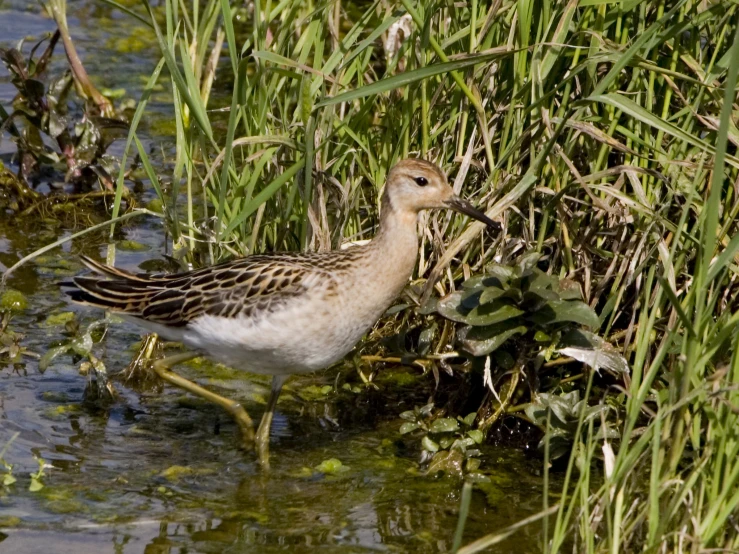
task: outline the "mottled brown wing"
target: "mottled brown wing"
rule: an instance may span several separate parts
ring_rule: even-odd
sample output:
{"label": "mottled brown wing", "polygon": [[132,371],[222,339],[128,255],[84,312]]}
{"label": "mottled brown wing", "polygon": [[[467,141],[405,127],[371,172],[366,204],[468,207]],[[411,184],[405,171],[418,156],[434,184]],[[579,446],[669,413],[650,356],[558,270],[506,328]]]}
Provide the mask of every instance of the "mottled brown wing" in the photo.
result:
{"label": "mottled brown wing", "polygon": [[195,318],[204,314],[228,317],[242,316],[251,317],[274,310],[305,292],[306,282],[316,279],[331,279],[329,274],[306,254],[254,256],[189,272],[169,275],[149,276],[138,274],[128,274],[107,266],[87,264],[103,275],[112,278],[78,277],[73,280],[76,288],[68,293],[74,301],[128,314],[146,320],[170,326],[184,326]]}

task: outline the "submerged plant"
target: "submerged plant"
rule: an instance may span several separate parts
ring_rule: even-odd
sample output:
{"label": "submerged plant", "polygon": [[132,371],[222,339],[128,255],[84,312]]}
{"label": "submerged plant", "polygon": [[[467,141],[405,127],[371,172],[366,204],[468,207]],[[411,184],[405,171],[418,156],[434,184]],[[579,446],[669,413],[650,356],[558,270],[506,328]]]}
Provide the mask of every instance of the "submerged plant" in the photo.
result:
{"label": "submerged plant", "polygon": [[406,421],[399,427],[402,435],[420,431],[425,433],[421,439],[421,463],[428,463],[427,474],[434,475],[440,472],[450,476],[461,476],[464,471],[476,471],[480,464],[480,452],[477,447],[484,440],[483,433],[479,430],[473,428],[476,413],[469,414],[465,417],[440,417],[436,412],[435,407],[433,403],[401,413],[400,417]]}
{"label": "submerged plant", "polygon": [[[106,153],[111,143],[128,125],[117,116],[110,102],[92,84],[77,54],[66,23],[66,0],[51,0],[46,7],[57,22],[59,30],[35,44],[27,55],[23,52],[23,41],[13,48],[0,49],[0,59],[10,74],[12,83],[17,92],[9,111],[0,105],[0,130],[10,135],[17,146],[18,178],[3,177],[4,167],[0,173],[0,207],[30,213],[49,200],[32,189],[34,180],[56,173],[62,173],[64,182],[82,186],[86,188],[99,181],[103,187],[98,196],[108,195],[113,187],[112,173],[117,169],[117,161]],[[61,37],[70,69],[54,77],[47,73],[56,45]],[[52,190],[51,196],[65,201],[90,199],[89,191],[81,197]],[[47,41],[46,48],[36,54]],[[72,105],[75,98],[78,105]]]}
{"label": "submerged plant", "polygon": [[112,384],[109,380],[105,364],[91,352],[95,342],[99,341],[108,324],[107,320],[98,320],[88,325],[83,331],[60,345],[51,348],[40,358],[38,366],[40,371],[45,371],[57,356],[69,353],[84,360],[80,363],[79,370],[80,374],[87,377],[87,385],[84,392],[84,401],[99,406],[106,406],[114,400],[116,394]]}

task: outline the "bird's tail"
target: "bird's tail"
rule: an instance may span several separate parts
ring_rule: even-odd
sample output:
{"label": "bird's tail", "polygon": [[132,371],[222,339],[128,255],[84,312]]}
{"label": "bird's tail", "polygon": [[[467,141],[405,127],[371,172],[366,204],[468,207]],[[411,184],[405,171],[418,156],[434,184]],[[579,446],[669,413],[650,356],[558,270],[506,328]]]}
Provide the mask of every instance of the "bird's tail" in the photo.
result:
{"label": "bird's tail", "polygon": [[152,287],[153,281],[150,277],[144,274],[135,274],[100,263],[82,255],[82,263],[98,275],[76,277],[70,282],[61,283],[65,293],[76,303],[102,308],[135,316],[141,315],[144,309],[148,304],[152,295],[162,291],[157,287]]}

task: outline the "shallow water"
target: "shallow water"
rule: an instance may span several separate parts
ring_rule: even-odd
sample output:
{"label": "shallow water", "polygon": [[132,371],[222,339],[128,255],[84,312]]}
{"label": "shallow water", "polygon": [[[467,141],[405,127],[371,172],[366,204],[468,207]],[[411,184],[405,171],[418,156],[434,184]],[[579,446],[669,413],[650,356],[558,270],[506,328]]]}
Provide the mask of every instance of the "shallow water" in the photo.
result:
{"label": "shallow water", "polygon": [[[0,448],[10,443],[4,456],[18,482],[0,489],[0,552],[114,553],[215,552],[449,552],[457,521],[462,482],[458,479],[426,477],[418,463],[418,438],[399,436],[399,413],[428,401],[432,379],[379,380],[379,389],[342,390],[341,383],[358,381],[351,368],[339,367],[288,382],[276,415],[273,430],[271,472],[261,471],[252,454],[239,448],[237,427],[219,410],[170,387],[139,393],[114,380],[119,397],[107,411],[82,404],[86,378],[79,374],[79,361],[63,354],[42,374],[35,359],[26,356],[23,364],[0,366]],[[11,319],[10,330],[26,335],[21,344],[39,355],[68,337],[63,326],[47,324],[47,316],[72,310],[83,327],[101,316],[101,312],[69,305],[57,289],[58,282],[82,270],[75,256],[81,253],[97,255],[105,248],[102,235],[75,241],[17,270],[8,284],[28,296],[29,308]],[[482,469],[489,481],[475,487],[464,543],[529,516],[541,508],[540,461],[526,459],[518,449],[485,447]],[[90,1],[70,1],[72,30],[89,71],[108,87],[123,86],[136,95],[157,55],[152,44],[137,44],[135,53],[117,54],[121,42],[129,39],[134,22]],[[23,256],[71,231],[52,221],[15,221],[0,215],[0,270],[10,266]],[[181,373],[242,401],[253,415],[261,416],[269,381],[201,363],[182,367]],[[0,0],[0,46],[8,46],[27,34],[39,36],[53,27],[32,2]],[[141,334],[134,326],[115,323],[94,350],[113,374],[128,365]],[[145,245],[144,251],[118,251],[117,264],[130,269],[165,252],[160,222],[150,219],[125,228],[125,238]],[[538,550],[539,528],[535,526],[489,552],[532,552]],[[48,463],[41,490],[31,493],[29,473],[38,469],[37,457]],[[13,96],[5,72],[0,72],[0,101]],[[0,158],[7,164],[12,147],[7,141],[0,144]],[[340,470],[326,473],[325,460],[340,460]],[[338,389],[316,394],[322,387],[339,383]],[[153,107],[166,120],[165,102]],[[155,117],[149,119],[149,132],[158,125]]]}

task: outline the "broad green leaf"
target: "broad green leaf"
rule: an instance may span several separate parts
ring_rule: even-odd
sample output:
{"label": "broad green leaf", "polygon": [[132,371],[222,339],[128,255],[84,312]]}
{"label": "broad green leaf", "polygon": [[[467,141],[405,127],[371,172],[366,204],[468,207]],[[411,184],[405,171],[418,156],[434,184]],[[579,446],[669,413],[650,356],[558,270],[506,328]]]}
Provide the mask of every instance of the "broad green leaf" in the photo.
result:
{"label": "broad green leaf", "polygon": [[457,431],[459,427],[458,420],[451,418],[441,418],[434,420],[429,429],[430,433],[445,433]]}
{"label": "broad green leaf", "polygon": [[502,280],[499,276],[482,274],[471,277],[462,283],[462,287],[465,289],[473,289],[485,287],[495,287],[502,288],[505,280]]}
{"label": "broad green leaf", "polygon": [[490,276],[498,278],[503,284],[516,276],[513,268],[499,264],[494,264],[489,265],[485,267],[485,270]]}
{"label": "broad green leaf", "polygon": [[439,449],[439,445],[428,437],[429,436],[424,436],[422,440],[422,447],[426,450],[430,452],[437,452]]}
{"label": "broad green leaf", "polygon": [[505,294],[505,290],[497,287],[485,287],[482,293],[479,297],[479,304],[486,304],[491,302],[499,298]]}
{"label": "broad green leaf", "polygon": [[482,443],[484,437],[482,431],[475,429],[476,430],[471,430],[467,433],[468,435],[475,443],[480,444]]}
{"label": "broad green leaf", "polygon": [[470,290],[463,293],[460,303],[460,306],[464,309],[469,310],[473,309],[481,304],[481,297],[486,289],[482,287]]}
{"label": "broad green leaf", "polygon": [[411,421],[415,422],[417,418],[416,413],[412,410],[407,410],[409,411],[402,412],[399,417],[407,421]]}
{"label": "broad green leaf", "polygon": [[409,433],[419,428],[419,424],[414,422],[406,421],[408,422],[403,423],[400,428],[399,431],[401,435]]}
{"label": "broad green leaf", "polygon": [[438,301],[437,310],[442,316],[453,321],[460,322],[465,322],[465,318],[469,310],[464,309],[461,305],[464,293],[463,291],[455,291],[446,296]]}
{"label": "broad green leaf", "polygon": [[[485,327],[466,327],[459,331],[459,338],[465,349],[474,356],[484,356],[489,354],[497,349],[513,336],[526,333],[528,329],[522,325],[510,328],[505,328],[506,326],[498,324],[493,326]],[[484,332],[488,329],[488,333]]]}
{"label": "broad green leaf", "polygon": [[519,257],[516,262],[515,274],[519,277],[525,277],[531,274],[531,272],[535,270],[536,266],[542,255],[538,252],[529,252]]}
{"label": "broad green leaf", "polygon": [[580,286],[577,282],[567,279],[563,279],[558,282],[557,292],[561,300],[582,300],[582,294]]}
{"label": "broad green leaf", "polygon": [[522,315],[524,311],[504,301],[495,301],[490,303],[476,307],[465,316],[463,321],[470,325],[478,326],[489,325],[510,319]]}
{"label": "broad green leaf", "polygon": [[595,328],[599,327],[599,320],[595,312],[588,305],[583,302],[577,301],[571,301],[558,300],[547,302],[542,308],[533,314],[527,316],[527,319],[541,325],[564,322],[571,322]]}

